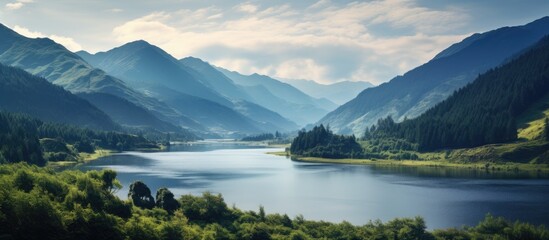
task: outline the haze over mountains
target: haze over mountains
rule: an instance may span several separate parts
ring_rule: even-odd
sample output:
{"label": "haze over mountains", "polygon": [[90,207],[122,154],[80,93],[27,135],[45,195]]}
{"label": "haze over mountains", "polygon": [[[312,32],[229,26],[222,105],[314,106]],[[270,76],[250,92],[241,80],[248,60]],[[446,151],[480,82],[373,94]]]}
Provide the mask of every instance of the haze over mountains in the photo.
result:
{"label": "haze over mountains", "polygon": [[[104,71],[94,68],[82,59],[62,46],[47,38],[39,38],[33,39],[24,37],[1,24],[0,29],[0,63],[21,68],[32,74],[39,76],[76,94],[91,93],[101,93],[111,95],[111,104],[103,105],[107,108],[101,109],[101,103],[95,106],[106,112],[114,112],[123,113],[117,109],[111,109],[118,104],[113,101],[125,101],[124,105],[131,102],[133,108],[140,112],[148,112],[149,118],[134,118],[135,115],[110,117],[122,125],[135,126],[145,126],[149,128],[160,128],[166,130],[162,126],[170,123],[157,124],[162,121],[158,117],[167,119],[180,117],[178,113],[161,102],[134,90],[118,79],[108,75]],[[96,99],[88,96],[87,100],[93,103]],[[172,125],[167,128],[177,129],[176,125]],[[146,121],[153,118],[152,122]]]}
{"label": "haze over mountains", "polygon": [[114,130],[120,127],[107,115],[88,102],[72,94],[61,87],[53,85],[43,78],[38,77],[18,68],[10,67],[0,64],[0,110],[14,112],[20,112],[32,115],[48,121],[70,124],[105,130]]}
{"label": "haze over mountains", "polygon": [[74,54],[62,46],[46,38],[26,38],[4,26],[0,26],[0,63],[21,68],[32,74],[43,77],[52,83],[60,86],[86,100],[119,124],[129,127],[159,131],[184,131],[181,127],[191,130],[199,135],[210,136],[217,134],[224,136],[235,136],[277,131],[288,132],[315,121],[337,106],[327,100],[310,97],[292,86],[271,78],[257,79],[257,84],[249,82],[246,86],[238,84],[205,61],[191,57],[177,60],[163,50],[144,41],[135,41],[105,52],[90,54],[84,51]]}
{"label": "haze over mountains", "polygon": [[302,80],[286,79],[282,80],[297,88],[307,94],[313,97],[318,98],[325,98],[339,105],[341,105],[351,100],[355,97],[361,92],[367,88],[374,87],[374,85],[368,82],[360,81],[345,81],[329,84],[321,84],[316,82],[312,80]]}
{"label": "haze over mountains", "polygon": [[514,27],[506,27],[480,34],[475,34],[451,46],[434,57],[431,61],[389,81],[376,87],[367,89],[362,92],[355,98],[322,118],[318,123],[329,124],[334,132],[362,135],[365,129],[375,123],[378,119],[390,116],[397,121],[401,121],[407,118],[414,118],[448,97],[451,93],[475,79],[480,74],[505,62],[536,42],[549,33],[549,17],[545,17],[526,25]]}
{"label": "haze over mountains", "polygon": [[[58,96],[64,95],[79,107],[89,121],[78,118],[66,123],[109,129],[123,127],[162,132],[176,132],[188,134],[187,130],[204,137],[236,137],[274,131],[291,132],[311,123],[322,123],[330,126],[334,132],[360,135],[380,118],[391,116],[397,121],[416,117],[446,98],[453,92],[471,82],[480,74],[510,60],[549,33],[549,16],[523,26],[502,28],[480,34],[475,34],[445,49],[428,62],[379,86],[373,86],[366,82],[343,82],[327,85],[305,80],[287,80],[283,82],[268,76],[257,74],[246,75],[212,65],[202,59],[187,57],[178,60],[165,51],[142,40],[131,42],[105,52],[93,54],[83,51],[73,53],[48,38],[27,38],[2,25],[0,29],[0,64],[17,67],[62,87],[72,93],[62,93],[53,86],[45,86],[37,77],[32,84],[41,85],[23,91],[31,92],[40,89]],[[47,120],[63,121],[63,117],[45,116],[46,111],[58,112],[52,105],[36,115]],[[36,100],[31,98],[18,101],[20,106]],[[2,104],[4,109],[14,109],[10,104]],[[24,108],[22,112],[36,112]],[[24,81],[14,81],[22,86]]]}

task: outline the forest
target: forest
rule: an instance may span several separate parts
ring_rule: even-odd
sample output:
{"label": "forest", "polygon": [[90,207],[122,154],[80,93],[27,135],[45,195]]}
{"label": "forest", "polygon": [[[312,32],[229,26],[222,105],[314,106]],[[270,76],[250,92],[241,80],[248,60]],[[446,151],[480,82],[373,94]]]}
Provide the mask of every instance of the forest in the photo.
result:
{"label": "forest", "polygon": [[295,137],[291,145],[290,150],[292,154],[303,156],[309,156],[331,158],[358,158],[362,157],[362,147],[357,142],[355,136],[345,136],[334,134],[328,127],[324,127],[322,124],[319,126],[315,126],[312,130],[308,131],[303,130],[299,132],[297,137]]}
{"label": "forest", "polygon": [[118,151],[141,148],[159,148],[156,144],[151,142],[143,137],[138,135],[132,135],[111,131],[99,131],[80,128],[68,125],[44,122],[23,114],[14,113],[0,112],[0,163],[28,162],[29,163],[44,166],[48,160],[54,161],[59,160],[66,160],[80,152],[92,153],[97,148],[117,150]]}
{"label": "forest", "polygon": [[535,46],[519,57],[501,66],[491,70],[479,76],[474,82],[455,92],[450,97],[415,119],[405,120],[400,123],[395,123],[391,117],[380,119],[376,125],[365,131],[364,140],[372,140],[401,139],[409,143],[411,150],[427,151],[448,148],[462,148],[474,147],[494,143],[503,143],[517,140],[517,119],[522,112],[549,92],[549,48],[549,37],[546,37]]}
{"label": "forest", "polygon": [[543,227],[519,222],[509,222],[503,219],[488,215],[477,226],[426,231],[426,222],[420,217],[395,219],[387,222],[373,221],[359,227],[348,222],[334,223],[307,220],[300,216],[290,217],[285,214],[267,214],[265,209],[259,205],[257,211],[247,211],[227,206],[221,194],[204,193],[200,196],[186,195],[176,198],[169,189],[163,188],[157,190],[155,198],[145,183],[137,181],[130,186],[127,200],[121,200],[113,194],[117,191],[121,191],[116,172],[109,170],[83,172],[79,171],[63,171],[59,172],[23,163],[0,165],[0,235],[1,239],[121,239],[145,239],[149,240],[162,239],[288,239],[460,239],[549,239],[549,231]]}

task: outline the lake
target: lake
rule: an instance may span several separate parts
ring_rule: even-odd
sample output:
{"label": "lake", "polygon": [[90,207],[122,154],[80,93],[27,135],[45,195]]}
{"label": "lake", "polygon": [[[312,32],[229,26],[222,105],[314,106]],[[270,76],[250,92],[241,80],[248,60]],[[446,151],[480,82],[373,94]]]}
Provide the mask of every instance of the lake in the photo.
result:
{"label": "lake", "polygon": [[284,157],[265,154],[269,152],[284,150],[227,142],[202,142],[191,144],[173,145],[168,152],[143,153],[139,152],[127,152],[102,158],[84,165],[82,169],[100,169],[107,168],[116,170],[124,188],[117,193],[123,200],[127,198],[129,184],[136,180],[142,180],[151,188],[154,197],[157,188],[167,187],[177,196],[184,194],[198,195],[206,191],[221,193],[229,206],[234,205],[240,209],[257,211],[260,205],[264,206],[267,213],[286,213],[291,217],[301,214],[307,219],[340,222],[344,220],[360,225],[378,219],[385,221],[400,217],[422,216],[430,229],[476,225],[487,213],[513,220],[519,220],[549,226],[549,179],[526,179],[522,177],[488,173],[480,171],[448,169],[384,168],[357,165],[321,164],[297,162]]}

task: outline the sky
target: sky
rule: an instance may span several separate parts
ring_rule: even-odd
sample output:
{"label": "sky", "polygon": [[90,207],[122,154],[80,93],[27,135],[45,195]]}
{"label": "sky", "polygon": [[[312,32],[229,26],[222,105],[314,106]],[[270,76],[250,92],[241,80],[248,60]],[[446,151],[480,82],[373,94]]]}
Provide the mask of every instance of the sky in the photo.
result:
{"label": "sky", "polygon": [[549,0],[388,0],[366,1],[322,0],[280,0],[258,1],[208,0],[161,0],[149,1],[127,0],[49,0],[0,0],[0,22],[21,34],[30,37],[49,37],[72,51],[85,50],[92,53],[108,50],[134,40],[144,40],[161,48],[178,59],[190,56],[198,57],[215,65],[246,74],[258,73],[285,79],[307,79],[327,84],[342,81],[367,81],[377,85],[404,73],[430,60],[440,51],[474,33],[487,31],[505,26],[523,25],[549,14]]}

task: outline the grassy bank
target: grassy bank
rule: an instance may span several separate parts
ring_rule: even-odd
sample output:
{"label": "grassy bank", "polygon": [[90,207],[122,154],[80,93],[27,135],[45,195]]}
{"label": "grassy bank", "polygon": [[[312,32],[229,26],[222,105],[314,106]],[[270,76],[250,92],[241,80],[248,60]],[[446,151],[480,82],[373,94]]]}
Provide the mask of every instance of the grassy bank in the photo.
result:
{"label": "grassy bank", "polygon": [[92,153],[80,153],[79,152],[77,161],[57,161],[53,162],[53,161],[48,162],[47,166],[55,169],[59,169],[60,170],[69,168],[85,162],[91,161],[95,160],[99,158],[108,156],[116,152],[117,151],[105,149],[97,149]]}
{"label": "grassy bank", "polygon": [[[495,163],[491,162],[480,162],[470,163],[458,162],[450,160],[398,160],[376,159],[334,159],[314,157],[291,156],[292,160],[297,161],[315,163],[347,164],[360,165],[369,165],[379,167],[399,167],[422,168],[444,168],[464,170],[472,170],[502,173],[513,173],[511,174],[522,173],[533,174],[537,176],[549,176],[549,164],[516,163],[508,162],[499,162]],[[268,154],[280,156],[288,156],[286,152],[269,152]]]}

